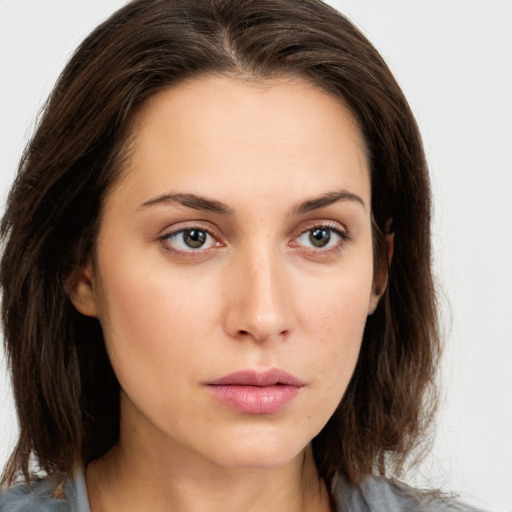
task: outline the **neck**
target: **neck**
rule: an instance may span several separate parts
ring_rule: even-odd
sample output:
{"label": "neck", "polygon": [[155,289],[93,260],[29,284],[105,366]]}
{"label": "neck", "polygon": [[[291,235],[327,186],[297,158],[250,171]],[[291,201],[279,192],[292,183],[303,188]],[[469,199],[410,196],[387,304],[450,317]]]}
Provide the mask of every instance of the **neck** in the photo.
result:
{"label": "neck", "polygon": [[103,457],[90,464],[85,472],[91,512],[106,512],[151,510],[155,512],[237,512],[241,510],[248,512],[276,510],[290,512],[327,512],[331,510],[325,485],[319,479],[310,447],[306,449],[286,465],[275,468],[249,468],[239,469],[216,467],[207,463],[202,464],[192,456],[188,461],[181,457],[155,455],[148,451],[137,457],[137,452],[124,446],[122,440]]}

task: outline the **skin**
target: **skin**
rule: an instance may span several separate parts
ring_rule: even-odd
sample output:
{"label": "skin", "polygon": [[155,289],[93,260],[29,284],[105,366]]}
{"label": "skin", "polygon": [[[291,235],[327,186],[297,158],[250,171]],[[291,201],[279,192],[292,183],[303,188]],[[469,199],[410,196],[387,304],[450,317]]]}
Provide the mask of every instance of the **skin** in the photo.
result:
{"label": "skin", "polygon": [[[256,83],[216,76],[187,81],[152,98],[137,115],[129,165],[106,199],[95,254],[80,273],[71,299],[81,313],[99,318],[112,364],[121,385],[121,433],[119,442],[106,456],[87,467],[86,477],[92,512],[123,510],[186,511],[331,510],[315,469],[309,444],[331,416],[345,391],[357,361],[365,322],[380,297],[374,292],[386,277],[373,275],[369,172],[361,136],[353,117],[339,101],[299,80],[275,80]],[[235,411],[211,394],[204,383],[239,370],[282,368],[305,383],[292,401],[275,413],[254,415]],[[203,245],[190,248],[190,228],[206,237]],[[311,236],[315,229],[323,231],[322,248]],[[220,202],[224,211],[212,211]]]}

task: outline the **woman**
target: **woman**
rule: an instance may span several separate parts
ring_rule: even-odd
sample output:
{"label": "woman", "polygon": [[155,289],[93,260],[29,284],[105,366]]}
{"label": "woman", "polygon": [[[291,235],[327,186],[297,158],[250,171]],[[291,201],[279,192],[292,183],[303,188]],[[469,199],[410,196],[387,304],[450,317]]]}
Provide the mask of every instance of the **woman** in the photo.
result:
{"label": "woman", "polygon": [[0,272],[3,294],[3,322],[20,425],[20,438],[2,479],[9,486],[19,479],[31,482],[31,458],[48,475],[44,480],[11,487],[0,497],[1,510],[70,510],[84,512],[123,510],[410,510],[455,508],[433,493],[418,493],[383,476],[398,474],[421,439],[436,403],[432,383],[439,350],[430,259],[430,202],[428,177],[417,127],[400,89],[375,49],[344,17],[318,1],[173,1],[139,0],[127,5],[94,31],[78,49],[53,91],[36,133],[25,152],[1,227],[5,246]]}

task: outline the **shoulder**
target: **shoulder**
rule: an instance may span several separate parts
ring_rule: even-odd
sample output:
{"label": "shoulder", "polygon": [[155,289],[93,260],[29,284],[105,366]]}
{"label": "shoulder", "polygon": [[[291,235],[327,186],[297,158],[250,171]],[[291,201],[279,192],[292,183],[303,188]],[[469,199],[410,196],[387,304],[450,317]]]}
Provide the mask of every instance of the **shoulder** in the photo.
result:
{"label": "shoulder", "polygon": [[429,491],[422,491],[411,487],[396,480],[392,480],[381,477],[367,476],[358,486],[350,486],[344,482],[339,482],[336,488],[336,494],[338,498],[341,510],[352,512],[381,512],[385,510],[392,510],[396,512],[479,512],[478,510],[442,495],[441,493]]}
{"label": "shoulder", "polygon": [[85,482],[82,469],[78,469],[69,477],[59,474],[52,475],[46,478],[36,480],[30,483],[20,483],[0,492],[0,512],[90,512],[86,491]]}
{"label": "shoulder", "polygon": [[0,492],[0,512],[37,512],[70,512],[70,508],[68,502],[59,495],[59,485],[55,478],[49,478],[47,479],[40,479],[30,483],[20,483]]}

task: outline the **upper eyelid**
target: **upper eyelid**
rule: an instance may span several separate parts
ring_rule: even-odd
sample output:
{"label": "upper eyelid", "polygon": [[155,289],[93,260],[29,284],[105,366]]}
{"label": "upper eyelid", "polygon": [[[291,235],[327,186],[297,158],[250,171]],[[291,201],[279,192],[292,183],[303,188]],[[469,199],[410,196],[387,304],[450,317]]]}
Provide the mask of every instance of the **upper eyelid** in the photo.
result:
{"label": "upper eyelid", "polygon": [[[221,229],[209,221],[194,219],[193,220],[183,221],[168,225],[159,231],[157,238],[161,239],[169,237],[190,229],[198,229],[206,231],[210,235],[219,241],[225,238],[225,235]],[[316,228],[327,228],[340,233],[346,241],[351,239],[351,234],[344,224],[338,221],[331,219],[317,219],[319,218],[304,221],[290,231],[289,234],[294,239],[306,232]]]}
{"label": "upper eyelid", "polygon": [[337,221],[331,220],[313,219],[310,223],[306,222],[300,227],[296,231],[299,235],[316,228],[328,228],[334,231],[339,232],[343,234],[348,236],[350,235],[349,231],[345,225]]}
{"label": "upper eyelid", "polygon": [[171,224],[159,231],[158,236],[160,238],[172,235],[184,231],[194,229],[199,229],[205,231],[211,235],[217,238],[220,234],[220,230],[209,222],[198,220],[194,220],[192,221],[185,221]]}
{"label": "upper eyelid", "polygon": [[178,235],[187,231],[197,230],[198,231],[203,231],[213,238],[217,238],[208,230],[203,228],[193,227],[189,227],[191,228],[184,227],[186,228],[182,228],[175,230],[170,231],[167,233],[162,234],[159,238],[163,239],[167,239]]}

